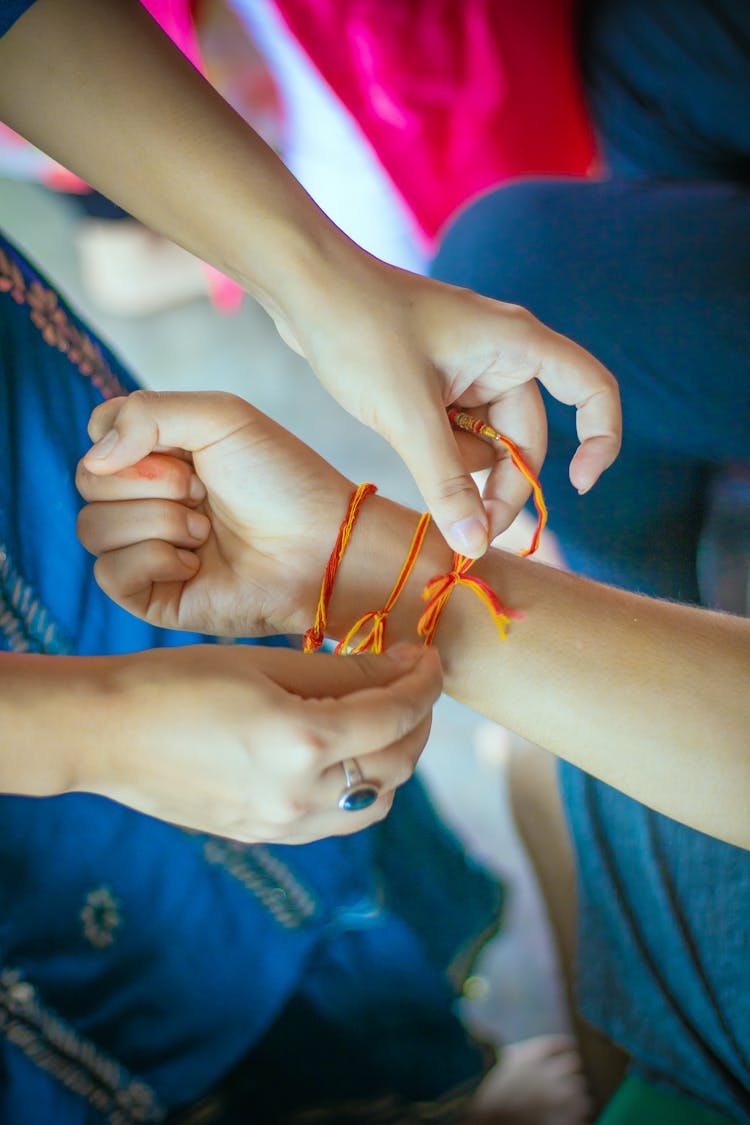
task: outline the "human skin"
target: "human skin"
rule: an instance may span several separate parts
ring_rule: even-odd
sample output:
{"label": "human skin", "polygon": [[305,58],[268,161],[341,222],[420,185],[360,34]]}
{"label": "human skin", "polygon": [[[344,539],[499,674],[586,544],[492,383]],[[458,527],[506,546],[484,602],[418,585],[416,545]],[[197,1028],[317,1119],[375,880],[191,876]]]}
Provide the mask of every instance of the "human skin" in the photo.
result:
{"label": "human skin", "polygon": [[500,454],[494,459],[481,502],[465,455],[470,446],[451,432],[443,409],[449,402],[484,411],[489,422],[512,437],[537,471],[546,450],[546,420],[538,383],[575,409],[581,444],[569,467],[572,486],[586,492],[618,455],[621,433],[619,396],[614,378],[598,361],[574,343],[548,329],[525,310],[388,266],[360,249],[328,220],[272,151],[200,76],[135,0],[37,0],[0,40],[0,114],[3,120],[144,222],[234,278],[267,309],[285,341],[306,357],[321,383],[348,411],[381,434],[404,459],[449,544],[473,557],[485,551],[489,538],[507,527],[528,496],[528,485]]}
{"label": "human skin", "polygon": [[[387,815],[396,787],[409,777],[429,734],[432,705],[440,694],[441,676],[436,653],[427,660],[412,646],[356,664],[325,655],[310,661],[297,651],[238,646],[199,645],[103,657],[70,657],[0,653],[0,792],[42,797],[77,791],[100,794],[170,822],[247,842],[298,843],[357,831]],[[369,809],[345,813],[336,806],[345,782],[341,761],[355,754],[369,777],[381,783],[381,796]]]}
{"label": "human skin", "polygon": [[[639,596],[492,549],[471,570],[523,617],[512,621],[503,641],[482,602],[466,589],[456,588],[440,621],[435,640],[449,694],[653,808],[730,843],[749,848],[750,756],[748,752],[750,621]],[[97,408],[89,432],[98,442],[79,466],[78,485],[89,504],[80,515],[79,532],[86,547],[98,556],[96,576],[104,590],[127,610],[167,628],[212,629],[228,633],[303,632],[313,621],[322,573],[354,485],[298,440],[244,402],[228,395],[157,395],[140,392]],[[365,612],[383,606],[414,533],[417,514],[378,496],[366,500],[339,574],[330,607],[328,630],[338,638]],[[424,583],[451,568],[451,553],[434,528],[427,537],[412,576],[387,623],[387,643],[415,639]],[[186,520],[195,513],[205,517],[197,537],[190,537]],[[206,490],[203,499],[188,498],[196,476]]]}

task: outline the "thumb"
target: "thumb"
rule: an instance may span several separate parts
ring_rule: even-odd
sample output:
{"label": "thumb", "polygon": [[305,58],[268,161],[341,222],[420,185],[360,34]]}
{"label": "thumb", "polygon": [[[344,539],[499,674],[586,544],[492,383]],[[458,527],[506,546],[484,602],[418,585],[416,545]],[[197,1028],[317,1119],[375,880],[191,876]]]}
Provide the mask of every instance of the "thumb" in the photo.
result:
{"label": "thumb", "polygon": [[442,401],[435,398],[419,405],[412,400],[414,424],[402,431],[392,429],[385,436],[400,455],[410,471],[426,502],[435,522],[449,545],[455,551],[474,558],[484,555],[489,543],[488,519],[478,490],[462,457]]}
{"label": "thumb", "polygon": [[165,394],[139,390],[127,397],[109,401],[94,410],[89,427],[90,436],[98,440],[83,458],[84,465],[93,475],[110,475],[138,463],[150,453],[178,450],[199,451],[221,440],[242,426],[253,409],[243,400],[233,395],[217,392],[185,393],[178,392]]}
{"label": "thumb", "polygon": [[435,650],[419,645],[400,643],[389,647],[384,654],[376,655],[369,653],[352,656],[337,656],[325,653],[304,656],[297,651],[288,649],[263,649],[263,672],[281,688],[303,699],[340,698],[368,688],[385,687],[410,674],[424,663],[427,676],[440,682],[441,674],[439,656]]}

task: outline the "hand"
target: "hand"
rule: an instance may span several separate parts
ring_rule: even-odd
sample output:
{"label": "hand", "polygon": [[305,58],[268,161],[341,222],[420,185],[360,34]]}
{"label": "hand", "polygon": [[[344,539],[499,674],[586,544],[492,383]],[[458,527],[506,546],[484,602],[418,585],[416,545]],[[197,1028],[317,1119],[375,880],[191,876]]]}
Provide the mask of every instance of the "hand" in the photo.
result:
{"label": "hand", "polygon": [[[490,541],[510,524],[529,496],[529,486],[500,448],[491,449],[479,439],[451,432],[444,407],[456,403],[514,439],[531,467],[538,473],[546,451],[546,418],[537,380],[558,400],[576,407],[580,445],[570,465],[571,484],[584,493],[617,457],[621,440],[621,414],[617,384],[608,370],[577,344],[545,327],[527,311],[391,267],[359,251],[337,267],[337,276],[316,287],[325,299],[309,302],[297,316],[275,316],[281,335],[308,359],[321,382],[348,411],[387,439],[408,466],[446,540],[453,549],[472,556],[482,555]],[[469,471],[491,466],[482,502]]]}
{"label": "hand", "polygon": [[98,557],[94,573],[103,591],[129,612],[162,627],[236,636],[303,632],[312,622],[322,576],[353,486],[309,448],[240,398],[220,393],[162,395],[142,391],[106,402],[93,412],[88,433],[98,442],[78,466],[77,486],[89,504],[80,514],[78,528],[82,543]]}
{"label": "hand", "polygon": [[[438,655],[409,646],[396,646],[388,655],[346,659],[324,655],[308,656],[291,650],[203,645],[100,659],[108,671],[106,698],[106,743],[77,756],[85,761],[72,788],[99,793],[148,814],[176,824],[248,842],[298,843],[357,831],[383,818],[390,809],[395,789],[410,777],[429,734],[431,710],[442,689]],[[346,783],[341,760],[356,756],[365,779],[378,783],[382,792],[375,803],[361,812],[340,811],[336,805]]]}

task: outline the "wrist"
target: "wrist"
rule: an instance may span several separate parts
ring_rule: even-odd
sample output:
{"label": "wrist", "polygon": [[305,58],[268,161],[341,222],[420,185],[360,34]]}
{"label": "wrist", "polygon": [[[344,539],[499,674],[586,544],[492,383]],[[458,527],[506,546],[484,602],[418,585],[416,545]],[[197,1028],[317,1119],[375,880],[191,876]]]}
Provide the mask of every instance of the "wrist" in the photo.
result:
{"label": "wrist", "polygon": [[109,712],[111,662],[117,658],[93,657],[67,657],[2,653],[2,692],[0,696],[1,726],[3,730],[3,753],[0,759],[0,791],[34,796],[53,796],[76,790],[87,790],[90,778],[102,772],[99,759],[108,743],[107,731],[113,726]]}
{"label": "wrist", "polygon": [[[410,549],[419,519],[419,514],[382,497],[373,496],[365,503],[340,568],[329,607],[327,635],[339,641],[364,614],[382,609],[389,597]],[[466,687],[473,682],[475,662],[484,650],[495,652],[500,641],[497,625],[486,604],[472,591],[458,586],[452,592],[441,615],[433,643],[441,656],[446,692],[466,697]],[[385,648],[399,642],[423,643],[417,632],[417,625],[427,605],[421,596],[429,580],[452,571],[453,553],[434,524],[430,524],[421,549],[397,602],[388,615],[385,627]],[[524,590],[517,584],[523,561],[496,550],[492,550],[471,567],[470,576],[483,580],[502,602],[516,610],[525,608]],[[511,623],[509,635],[513,634],[515,623]]]}
{"label": "wrist", "polygon": [[327,310],[337,303],[336,294],[344,278],[349,284],[359,260],[366,257],[365,253],[334,225],[295,181],[289,188],[286,206],[279,204],[259,221],[257,215],[247,230],[247,239],[234,243],[231,257],[224,268],[270,315],[283,338],[302,354],[308,355],[310,339]]}
{"label": "wrist", "polygon": [[[364,613],[382,609],[391,593],[410,548],[419,518],[418,513],[380,496],[372,496],[365,502],[341,566],[330,604],[328,630],[330,637],[340,639]],[[447,571],[451,566],[452,553],[435,526],[430,524],[416,561],[396,604],[388,615],[386,627],[386,645],[401,641],[418,643],[417,624],[424,607],[421,594],[427,582],[437,574]]]}

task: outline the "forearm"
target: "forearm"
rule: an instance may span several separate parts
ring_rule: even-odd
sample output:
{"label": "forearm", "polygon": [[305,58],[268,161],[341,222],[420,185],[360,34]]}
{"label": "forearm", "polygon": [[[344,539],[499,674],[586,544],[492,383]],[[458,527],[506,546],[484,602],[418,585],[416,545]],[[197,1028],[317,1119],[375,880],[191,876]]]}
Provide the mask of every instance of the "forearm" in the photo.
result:
{"label": "forearm", "polygon": [[116,662],[116,658],[57,657],[0,652],[0,792],[37,796],[49,796],[81,788],[99,748],[103,759],[112,743],[111,716],[107,707],[110,696],[109,665]]}
{"label": "forearm", "polygon": [[[501,639],[484,605],[467,589],[457,587],[450,598],[434,639],[443,661],[447,693],[645,803],[713,835],[750,848],[750,621],[641,597],[493,550],[473,568],[522,619],[511,621],[506,641]],[[378,498],[367,502],[347,555],[332,605],[331,631],[340,635],[363,611],[381,607],[408,547],[417,516]],[[430,534],[412,578],[388,625],[390,640],[414,639],[424,581],[451,568],[451,556],[436,533]]]}
{"label": "forearm", "polygon": [[38,0],[0,41],[0,114],[8,124],[147,224],[236,279],[272,312],[308,299],[310,288],[330,268],[333,276],[353,249],[352,244],[329,222],[268,146],[202,78],[136,0]]}

